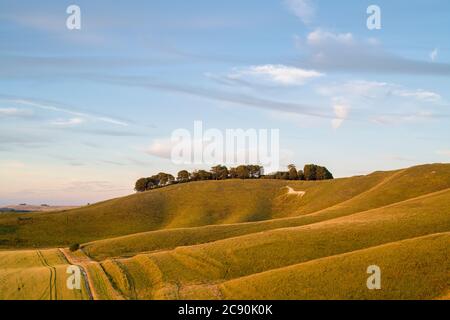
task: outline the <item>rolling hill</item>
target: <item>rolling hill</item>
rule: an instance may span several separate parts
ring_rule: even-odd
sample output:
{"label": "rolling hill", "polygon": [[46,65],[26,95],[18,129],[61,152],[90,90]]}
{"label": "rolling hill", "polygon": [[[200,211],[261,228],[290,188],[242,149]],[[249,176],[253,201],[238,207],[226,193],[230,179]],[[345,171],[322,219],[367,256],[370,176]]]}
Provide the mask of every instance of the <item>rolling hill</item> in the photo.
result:
{"label": "rolling hill", "polygon": [[[386,172],[376,172],[369,175],[323,181],[239,180],[195,182],[175,185],[62,212],[23,214],[20,221],[15,214],[0,215],[0,248],[13,251],[0,251],[0,299],[19,298],[51,298],[44,290],[50,291],[49,281],[32,280],[49,278],[49,266],[56,269],[55,274],[74,261],[83,265],[87,272],[90,289],[96,299],[398,299],[430,299],[447,298],[450,287],[450,164],[433,164]],[[380,266],[382,273],[382,290],[371,291],[366,288],[366,268],[373,264]],[[57,284],[59,298],[89,299],[86,287],[77,295],[65,293]],[[11,281],[37,288],[33,292],[13,287],[3,291]],[[80,242],[82,250],[73,253],[55,248],[69,246]],[[47,264],[42,264],[42,251],[49,255]],[[304,196],[289,192],[287,187],[304,192]],[[26,275],[28,269],[37,276]],[[53,248],[44,251],[38,248]]]}

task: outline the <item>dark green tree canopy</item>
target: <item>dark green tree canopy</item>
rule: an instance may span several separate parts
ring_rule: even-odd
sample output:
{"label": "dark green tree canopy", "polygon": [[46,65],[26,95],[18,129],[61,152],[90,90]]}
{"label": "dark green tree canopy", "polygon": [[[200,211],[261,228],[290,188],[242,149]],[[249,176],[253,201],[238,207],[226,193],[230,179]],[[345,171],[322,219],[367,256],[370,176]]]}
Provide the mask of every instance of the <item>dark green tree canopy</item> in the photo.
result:
{"label": "dark green tree canopy", "polygon": [[288,166],[289,180],[298,180],[298,173],[295,165],[292,164]]}
{"label": "dark green tree canopy", "polygon": [[217,165],[212,167],[210,171],[202,170],[196,170],[190,173],[186,170],[179,171],[176,178],[170,174],[162,172],[150,177],[138,179],[135,184],[135,191],[142,192],[149,190],[166,186],[177,183],[184,183],[194,181],[216,180],[235,179],[268,179],[291,180],[309,180],[307,181],[334,179],[332,173],[325,167],[312,164],[305,165],[303,170],[298,170],[294,163],[288,166],[288,171],[281,171],[265,175],[262,166],[256,165],[241,165],[235,168],[228,169],[225,165]]}
{"label": "dark green tree canopy", "polygon": [[217,180],[223,180],[228,179],[229,175],[229,172],[227,167],[222,165],[218,165],[211,168],[212,178],[212,179]]}
{"label": "dark green tree canopy", "polygon": [[182,182],[188,182],[190,177],[190,175],[188,171],[186,170],[181,170],[183,171],[179,171],[177,175],[177,181]]}
{"label": "dark green tree canopy", "polygon": [[312,164],[305,165],[304,172],[305,180],[324,180],[333,179],[333,176],[329,170],[325,167],[319,166]]}

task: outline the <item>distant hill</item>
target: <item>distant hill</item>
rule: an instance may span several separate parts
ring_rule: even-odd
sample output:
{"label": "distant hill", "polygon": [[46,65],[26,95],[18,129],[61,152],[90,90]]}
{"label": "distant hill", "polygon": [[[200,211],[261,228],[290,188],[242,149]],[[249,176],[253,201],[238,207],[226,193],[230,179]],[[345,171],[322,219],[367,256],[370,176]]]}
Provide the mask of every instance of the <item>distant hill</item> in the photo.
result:
{"label": "distant hill", "polygon": [[0,212],[14,212],[18,213],[35,212],[45,212],[60,211],[73,209],[79,207],[77,206],[63,206],[37,205],[33,205],[24,204],[20,205],[9,205],[4,207],[0,207]]}

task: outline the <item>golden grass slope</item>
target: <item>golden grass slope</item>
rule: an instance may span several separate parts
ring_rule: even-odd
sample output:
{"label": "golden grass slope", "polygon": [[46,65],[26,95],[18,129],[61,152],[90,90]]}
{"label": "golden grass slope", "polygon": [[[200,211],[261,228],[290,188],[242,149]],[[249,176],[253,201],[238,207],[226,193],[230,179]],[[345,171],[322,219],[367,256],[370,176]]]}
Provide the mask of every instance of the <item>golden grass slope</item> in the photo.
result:
{"label": "golden grass slope", "polygon": [[[370,175],[325,181],[236,180],[199,182],[177,185],[107,201],[93,205],[63,212],[26,214],[22,217],[32,217],[32,222],[19,223],[17,215],[0,215],[0,246],[6,248],[63,246],[149,231],[260,221],[289,217],[296,217],[321,212],[324,219],[374,208],[450,187],[450,165],[436,164],[415,167],[403,170],[387,172],[377,172]],[[306,191],[305,197],[287,196],[287,185],[298,191]],[[319,221],[312,218],[312,222]]]}
{"label": "golden grass slope", "polygon": [[[268,220],[277,218],[307,214],[336,204],[352,198],[376,185],[395,172],[381,172],[370,175],[319,182],[264,180],[236,180],[196,182],[172,186],[112,200],[64,212],[28,214],[22,216],[33,218],[32,223],[18,224],[17,215],[0,215],[0,245],[6,248],[40,246],[61,246],[126,235],[140,232],[169,229]],[[305,190],[307,194],[304,198],[286,196],[288,184],[296,190]]]}
{"label": "golden grass slope", "polygon": [[[434,299],[442,297],[448,290],[450,285],[450,255],[449,250],[450,232],[396,242],[344,254],[310,261],[300,264],[228,281],[218,286],[208,287],[186,288],[181,294],[182,299],[189,299],[201,296],[214,299],[218,291],[223,299],[280,299],[285,300],[296,299]],[[369,265],[375,265],[381,268],[381,290],[368,290],[366,283],[369,276],[366,272]]]}
{"label": "golden grass slope", "polygon": [[86,256],[82,250],[78,250],[74,252],[67,249],[61,249],[61,252],[72,265],[76,265],[82,268],[87,284],[89,287],[90,294],[93,300],[122,300],[123,298],[115,289],[111,283],[110,280],[100,264]]}
{"label": "golden grass slope", "polygon": [[136,283],[148,283],[143,288],[136,287],[137,297],[147,299],[161,299],[179,297],[180,290],[186,286],[212,284],[326,257],[431,234],[450,231],[450,189],[418,198],[397,204],[331,220],[305,226],[272,230],[218,241],[201,245],[182,247],[173,250],[142,255],[127,259],[120,260]]}
{"label": "golden grass slope", "polygon": [[[292,211],[301,212],[299,216],[254,222],[232,224],[212,225],[200,227],[159,230],[93,242],[85,245],[84,249],[93,259],[101,260],[109,257],[124,256],[132,256],[142,252],[147,252],[172,249],[181,246],[187,246],[215,241],[247,234],[274,229],[299,226],[315,223],[394,203],[442,190],[450,187],[450,165],[427,165],[383,174],[384,179],[379,179],[380,172],[366,178],[370,177],[370,189],[359,177],[350,179],[361,188],[351,192],[357,195],[349,199],[313,213],[307,213],[315,199],[314,195],[309,194],[299,201],[298,197],[290,197],[285,194],[281,196],[287,204],[296,203]],[[343,194],[349,191],[341,190],[341,183],[333,184],[326,182],[317,182],[317,187],[313,190],[320,190],[325,194],[331,193],[332,198],[337,191]],[[379,182],[374,185],[373,180]],[[338,199],[343,199],[342,194]],[[323,201],[320,197],[318,201]]]}
{"label": "golden grass slope", "polygon": [[35,300],[76,300],[89,298],[85,288],[82,284],[81,290],[68,290],[66,283],[68,276],[66,272],[69,264],[60,253],[58,249],[43,250],[8,251],[0,252],[0,300],[20,300],[24,299]]}
{"label": "golden grass slope", "polygon": [[[16,215],[0,215],[0,246],[5,248],[54,247],[76,243],[82,243],[82,251],[75,252],[63,251],[71,263],[80,264],[86,271],[95,299],[393,299],[447,299],[450,291],[449,249],[450,217],[450,164],[435,164],[388,172],[378,172],[365,176],[316,182],[261,180],[242,181],[238,180],[200,182],[178,185],[134,195],[64,212],[30,214],[31,222],[19,223]],[[65,291],[65,269],[69,263],[58,249],[34,250],[0,251],[0,299],[88,299],[87,289],[77,293]],[[373,263],[382,267],[382,290],[369,291],[365,285],[367,267]],[[303,197],[287,194],[287,186],[306,193]]]}

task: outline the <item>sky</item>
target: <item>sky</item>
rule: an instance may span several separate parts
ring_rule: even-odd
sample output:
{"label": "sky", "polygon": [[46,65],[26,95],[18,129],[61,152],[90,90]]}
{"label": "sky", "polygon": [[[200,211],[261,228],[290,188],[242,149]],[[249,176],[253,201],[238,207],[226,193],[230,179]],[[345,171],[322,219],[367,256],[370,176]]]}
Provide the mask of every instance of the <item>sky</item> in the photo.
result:
{"label": "sky", "polygon": [[[416,1],[359,0],[339,1],[314,0],[142,1],[44,1],[0,0],[0,205],[23,203],[64,205],[81,205],[132,193],[135,179],[164,171],[174,174],[184,168],[208,169],[208,165],[186,166],[174,164],[169,157],[172,131],[182,128],[193,130],[194,121],[202,121],[204,128],[222,129],[280,129],[280,165],[313,163],[324,165],[337,177],[366,174],[379,170],[391,170],[427,163],[450,162],[450,2],[446,0]],[[81,29],[69,30],[66,25],[69,5],[77,5],[81,11]],[[371,4],[380,7],[381,29],[369,29],[367,9]]]}

